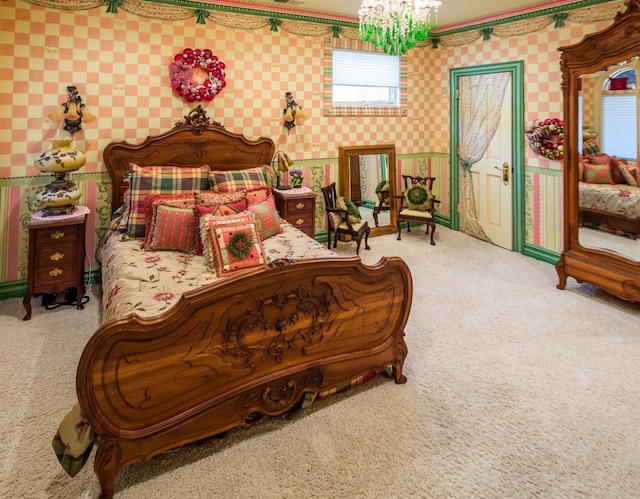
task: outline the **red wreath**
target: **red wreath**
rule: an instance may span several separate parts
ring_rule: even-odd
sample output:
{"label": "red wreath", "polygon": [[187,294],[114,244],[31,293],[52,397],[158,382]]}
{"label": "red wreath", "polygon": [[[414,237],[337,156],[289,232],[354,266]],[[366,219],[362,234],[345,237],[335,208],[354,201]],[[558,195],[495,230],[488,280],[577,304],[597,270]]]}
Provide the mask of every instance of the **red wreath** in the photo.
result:
{"label": "red wreath", "polygon": [[[197,49],[185,48],[183,52],[176,55],[169,67],[172,88],[189,102],[200,101],[211,101],[226,86],[225,75],[225,64],[208,49],[201,50]],[[201,84],[194,77],[194,68],[200,68],[208,74]]]}
{"label": "red wreath", "polygon": [[531,149],[538,154],[552,160],[559,160],[563,159],[563,147],[564,129],[563,122],[557,118],[552,118],[541,121],[534,121],[532,125],[525,131]]}

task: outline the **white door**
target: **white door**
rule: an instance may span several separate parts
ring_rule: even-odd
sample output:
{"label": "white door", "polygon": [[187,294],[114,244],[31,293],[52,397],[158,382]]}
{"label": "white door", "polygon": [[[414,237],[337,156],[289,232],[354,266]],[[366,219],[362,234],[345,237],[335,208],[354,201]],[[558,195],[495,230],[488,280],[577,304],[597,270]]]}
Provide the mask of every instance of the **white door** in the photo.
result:
{"label": "white door", "polygon": [[505,90],[500,121],[497,130],[482,159],[473,165],[471,170],[478,222],[491,242],[506,249],[513,250],[513,201],[512,178],[513,171],[512,158],[512,83],[511,78]]}

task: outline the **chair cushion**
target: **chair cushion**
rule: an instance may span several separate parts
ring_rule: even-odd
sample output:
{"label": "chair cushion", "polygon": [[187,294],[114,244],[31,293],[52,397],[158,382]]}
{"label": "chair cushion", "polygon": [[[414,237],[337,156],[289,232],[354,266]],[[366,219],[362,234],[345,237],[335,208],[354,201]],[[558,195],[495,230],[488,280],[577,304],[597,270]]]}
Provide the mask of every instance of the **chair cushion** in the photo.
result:
{"label": "chair cushion", "polygon": [[403,193],[405,207],[411,210],[415,210],[425,212],[431,208],[433,203],[431,202],[432,198],[432,193],[423,186],[418,185],[407,188]]}
{"label": "chair cushion", "polygon": [[[366,221],[362,221],[355,223],[351,225],[354,232],[359,232],[361,228],[365,225],[366,225]],[[348,231],[349,229],[347,223],[343,221],[336,227],[339,229]]]}
{"label": "chair cushion", "polygon": [[336,208],[341,210],[345,210],[349,212],[348,217],[349,223],[350,221],[353,225],[362,221],[362,217],[357,206],[349,199],[342,196],[338,196],[336,203]]}
{"label": "chair cushion", "polygon": [[399,216],[415,217],[420,218],[431,220],[433,218],[431,213],[427,211],[418,210],[410,209],[405,208],[400,211]]}

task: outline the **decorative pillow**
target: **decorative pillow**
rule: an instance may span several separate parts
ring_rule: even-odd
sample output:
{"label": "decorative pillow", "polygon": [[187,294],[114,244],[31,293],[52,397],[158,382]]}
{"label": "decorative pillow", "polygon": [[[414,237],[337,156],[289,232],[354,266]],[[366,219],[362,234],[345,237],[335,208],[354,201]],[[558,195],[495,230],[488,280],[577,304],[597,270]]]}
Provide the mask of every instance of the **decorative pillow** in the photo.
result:
{"label": "decorative pillow", "polygon": [[620,171],[626,182],[628,184],[632,186],[638,186],[638,170],[637,165],[622,164],[620,167]]}
{"label": "decorative pillow", "polygon": [[157,250],[168,250],[186,252],[195,252],[196,244],[198,234],[195,214],[193,208],[184,208],[169,206],[159,203],[153,203],[153,216],[151,225],[143,246],[144,249]]}
{"label": "decorative pillow", "polygon": [[612,178],[610,166],[608,164],[604,165],[600,165],[589,163],[584,163],[584,182],[592,184],[612,184]]}
{"label": "decorative pillow", "polygon": [[408,188],[403,193],[405,207],[412,210],[423,211],[427,211],[431,209],[432,203],[431,201],[432,197],[431,193],[423,186],[416,185]]}
{"label": "decorative pillow", "polygon": [[357,206],[349,199],[342,196],[338,196],[336,203],[336,208],[343,210],[345,210],[349,212],[347,216],[349,222],[353,224],[358,223],[362,221],[362,217]]}
{"label": "decorative pillow", "polygon": [[219,192],[231,192],[244,189],[249,190],[256,189],[262,187],[268,187],[266,172],[267,166],[264,166],[241,170],[229,171],[210,171],[210,187],[212,191]]}
{"label": "decorative pillow", "polygon": [[270,187],[263,187],[256,189],[248,190],[246,193],[247,204],[250,206],[251,205],[257,204],[265,201],[272,195],[272,191]]}
{"label": "decorative pillow", "polygon": [[126,232],[128,236],[140,238],[145,236],[145,197],[153,194],[182,194],[191,193],[195,190],[203,190],[208,188],[209,182],[209,167],[205,165],[197,168],[183,168],[171,166],[155,166],[141,167],[131,162],[130,167],[130,185],[128,197],[128,206],[126,210]]}
{"label": "decorative pillow", "polygon": [[246,190],[241,190],[233,192],[227,192],[223,193],[206,190],[204,191],[197,191],[193,193],[194,198],[197,205],[204,205],[208,206],[217,205],[222,205],[224,204],[229,205],[240,202],[244,202],[244,207],[239,211],[243,211],[246,207]]}
{"label": "decorative pillow", "polygon": [[595,139],[588,139],[583,141],[583,151],[582,151],[584,155],[598,154],[600,151],[598,144]]}
{"label": "decorative pillow", "polygon": [[627,164],[627,160],[616,158],[615,156],[611,158],[610,167],[612,178],[612,184],[625,184],[626,182],[621,170],[621,166]]}
{"label": "decorative pillow", "polygon": [[255,219],[258,232],[261,241],[280,233],[283,232],[280,222],[281,220],[275,205],[275,200],[273,196],[271,196],[264,201],[249,206],[247,210],[254,214]]}
{"label": "decorative pillow", "polygon": [[143,249],[147,243],[148,236],[153,222],[155,208],[154,204],[182,208],[189,208],[193,210],[195,206],[195,203],[192,195],[188,194],[167,195],[163,194],[154,194],[146,197],[145,200],[145,239],[142,244]]}
{"label": "decorative pillow", "polygon": [[221,276],[242,269],[265,266],[267,261],[257,231],[255,222],[235,222],[212,225],[209,230],[209,236],[212,246],[215,250],[215,266],[217,274]]}
{"label": "decorative pillow", "polygon": [[[389,189],[389,182],[387,181],[381,181],[377,186],[375,190],[376,194],[377,194],[378,202],[381,203],[386,202],[388,205],[389,199],[388,193]],[[387,193],[386,197],[384,193],[385,192]]]}
{"label": "decorative pillow", "polygon": [[210,231],[215,226],[222,223],[251,222],[255,223],[253,214],[245,211],[241,213],[232,215],[225,216],[205,215],[199,219],[199,226],[202,254],[208,267],[215,270],[215,248],[211,243]]}
{"label": "decorative pillow", "polygon": [[592,154],[586,157],[586,158],[589,163],[601,165],[610,165],[611,161],[611,157],[608,154],[604,153],[598,153],[596,154]]}

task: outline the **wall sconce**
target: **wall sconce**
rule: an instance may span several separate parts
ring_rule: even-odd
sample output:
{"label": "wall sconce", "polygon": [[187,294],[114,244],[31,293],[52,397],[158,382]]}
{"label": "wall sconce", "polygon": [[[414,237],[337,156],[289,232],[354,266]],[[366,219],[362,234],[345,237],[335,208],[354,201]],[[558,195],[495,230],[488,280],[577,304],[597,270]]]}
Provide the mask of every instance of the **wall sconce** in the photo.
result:
{"label": "wall sconce", "polygon": [[294,163],[286,153],[282,151],[277,151],[274,156],[271,163],[272,168],[276,176],[276,181],[275,188],[281,190],[285,190],[292,188],[290,186],[281,184],[281,173],[287,172]]}

